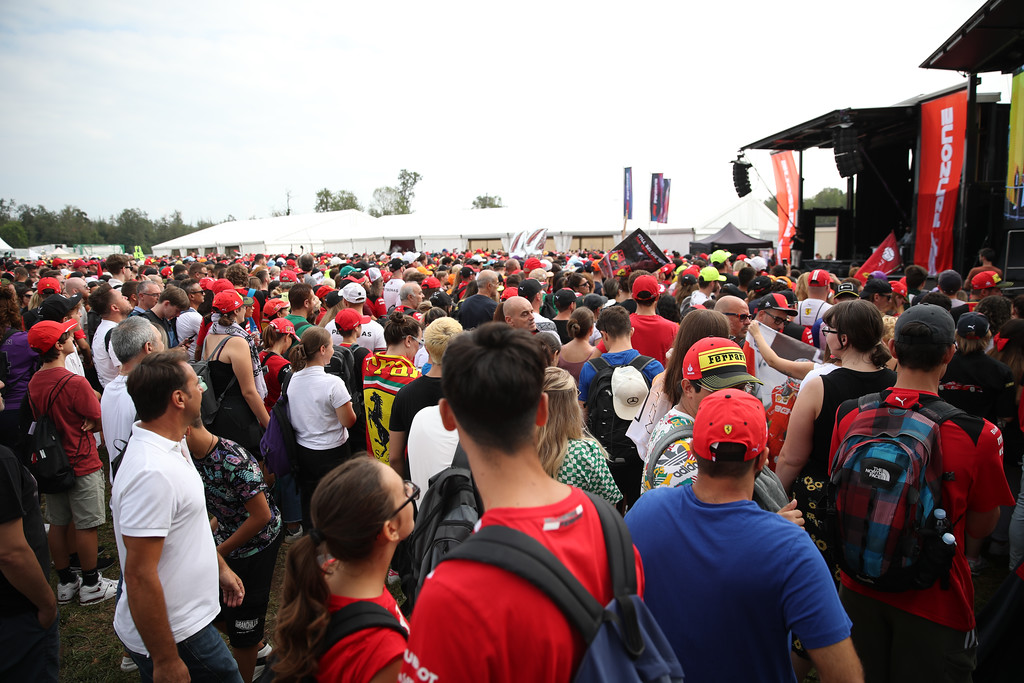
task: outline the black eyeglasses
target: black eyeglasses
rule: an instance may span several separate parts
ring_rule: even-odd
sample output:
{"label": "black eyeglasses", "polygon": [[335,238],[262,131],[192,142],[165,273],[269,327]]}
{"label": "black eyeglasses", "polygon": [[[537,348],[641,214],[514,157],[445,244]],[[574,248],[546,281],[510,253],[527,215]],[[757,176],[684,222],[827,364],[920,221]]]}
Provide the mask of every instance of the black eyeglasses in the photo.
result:
{"label": "black eyeglasses", "polygon": [[765,312],[765,315],[773,320],[778,324],[783,325],[789,321],[787,318],[776,316],[770,313]]}
{"label": "black eyeglasses", "polygon": [[839,331],[836,329],[831,328],[823,324],[820,328],[821,335],[826,335],[831,333],[838,335]]}
{"label": "black eyeglasses", "polygon": [[421,491],[418,485],[411,481],[406,480],[403,482],[406,499],[395,511],[391,516],[392,517],[396,516],[405,506],[418,499]]}
{"label": "black eyeglasses", "polygon": [[752,320],[754,318],[749,314],[740,314],[729,312],[722,312],[727,316],[732,316],[737,317],[742,322],[747,322]]}

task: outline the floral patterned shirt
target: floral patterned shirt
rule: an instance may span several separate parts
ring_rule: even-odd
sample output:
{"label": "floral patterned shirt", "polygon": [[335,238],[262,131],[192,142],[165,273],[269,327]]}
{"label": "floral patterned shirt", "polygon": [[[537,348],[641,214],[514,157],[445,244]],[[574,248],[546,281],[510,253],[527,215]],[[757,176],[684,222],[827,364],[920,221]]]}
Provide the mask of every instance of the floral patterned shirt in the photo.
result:
{"label": "floral patterned shirt", "polygon": [[[653,488],[660,486],[678,487],[691,484],[697,470],[697,462],[691,450],[691,438],[678,440],[663,452],[658,454],[651,452],[664,435],[678,426],[694,425],[692,417],[673,407],[659,420],[653,429],[647,444],[648,451],[645,459],[645,468],[641,488],[641,494]],[[651,458],[655,458],[655,463],[650,462]]]}
{"label": "floral patterned shirt", "polygon": [[232,535],[249,517],[244,504],[256,495],[265,495],[271,512],[271,521],[254,536],[228,555],[234,559],[249,557],[269,547],[279,534],[281,527],[281,518],[279,510],[269,492],[258,464],[253,456],[235,442],[222,438],[205,458],[191,458],[203,481],[208,513],[217,519],[218,527],[213,537],[218,546]]}

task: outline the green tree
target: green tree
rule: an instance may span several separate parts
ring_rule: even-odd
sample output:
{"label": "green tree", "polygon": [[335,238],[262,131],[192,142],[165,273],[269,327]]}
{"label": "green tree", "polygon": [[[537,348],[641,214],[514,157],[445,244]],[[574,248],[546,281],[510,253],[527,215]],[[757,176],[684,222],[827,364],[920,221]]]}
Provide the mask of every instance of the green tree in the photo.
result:
{"label": "green tree", "polygon": [[[846,192],[837,188],[825,188],[812,197],[803,199],[803,209],[846,208]],[[777,212],[777,201],[774,196],[764,201],[765,206],[774,213]]]}
{"label": "green tree", "polygon": [[21,222],[17,220],[9,220],[0,227],[0,237],[9,245],[14,248],[25,248],[30,246],[25,229]]}
{"label": "green tree", "polygon": [[411,200],[415,197],[414,186],[423,178],[420,174],[402,169],[399,174],[399,183],[398,187],[399,203],[399,209],[396,213],[405,214],[411,213]]}
{"label": "green tree", "polygon": [[352,209],[362,211],[363,209],[354,193],[344,190],[333,193],[327,188],[323,188],[316,193],[316,203],[314,209],[317,212],[338,211]]}
{"label": "green tree", "polygon": [[476,209],[499,208],[503,207],[501,196],[493,196],[486,194],[477,197],[473,202],[473,208]]}
{"label": "green tree", "polygon": [[406,213],[410,212],[400,210],[401,206],[400,200],[399,189],[392,187],[386,186],[375,189],[373,195],[373,203],[369,206],[368,211],[372,216],[379,217],[385,215],[393,215]]}

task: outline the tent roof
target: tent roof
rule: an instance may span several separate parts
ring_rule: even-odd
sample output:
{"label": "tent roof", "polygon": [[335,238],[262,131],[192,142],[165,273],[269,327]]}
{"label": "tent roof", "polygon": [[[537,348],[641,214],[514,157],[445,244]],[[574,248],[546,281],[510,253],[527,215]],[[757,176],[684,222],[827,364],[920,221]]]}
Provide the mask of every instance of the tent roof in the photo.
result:
{"label": "tent roof", "polygon": [[12,247],[1,238],[0,239],[0,251],[8,252],[13,251],[13,247]]}
{"label": "tent roof", "polygon": [[741,251],[748,248],[770,248],[774,246],[772,241],[759,239],[748,235],[731,223],[729,223],[716,233],[698,240],[695,244],[707,245],[714,249],[722,248],[730,251],[734,250]]}
{"label": "tent roof", "polygon": [[696,228],[697,237],[698,241],[704,241],[708,235],[714,233],[730,222],[748,233],[762,239],[774,239],[778,232],[779,221],[777,215],[765,206],[764,202],[751,194],[741,199],[735,204],[705,222]]}
{"label": "tent roof", "polygon": [[973,73],[998,72],[1009,73],[1024,64],[1024,5],[1018,0],[989,0],[921,64],[921,68],[944,69]]}

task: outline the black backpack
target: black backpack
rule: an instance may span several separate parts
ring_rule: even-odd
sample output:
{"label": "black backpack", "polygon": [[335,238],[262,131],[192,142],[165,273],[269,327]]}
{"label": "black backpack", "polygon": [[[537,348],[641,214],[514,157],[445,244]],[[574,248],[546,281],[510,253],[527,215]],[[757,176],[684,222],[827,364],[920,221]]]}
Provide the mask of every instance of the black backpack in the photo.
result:
{"label": "black backpack", "polygon": [[[596,372],[590,383],[586,402],[587,414],[587,426],[590,432],[606,449],[610,463],[621,463],[632,462],[638,455],[636,444],[625,434],[631,421],[619,418],[615,412],[612,391],[612,376],[616,369],[624,366],[611,366],[603,356],[587,361]],[[643,371],[654,359],[643,355],[639,355],[627,364],[638,370],[649,388],[651,383]]]}
{"label": "black backpack", "polygon": [[415,529],[404,542],[400,552],[396,552],[395,568],[400,575],[402,588],[407,600],[402,607],[406,614],[410,614],[425,578],[450,551],[470,537],[483,508],[474,484],[465,452],[459,444],[451,466],[431,477],[429,487],[418,509]]}
{"label": "black backpack", "polygon": [[534,538],[517,530],[501,526],[486,526],[446,556],[451,559],[469,560],[501,568],[529,582],[541,591],[553,602],[580,633],[587,648],[573,678],[576,682],[593,681],[604,683],[643,682],[671,683],[683,681],[683,671],[671,645],[637,592],[638,585],[634,549],[629,531],[622,517],[604,499],[588,493],[600,518],[613,588],[613,597],[609,605],[601,605],[555,555]]}
{"label": "black backpack", "polygon": [[26,399],[35,418],[34,425],[29,431],[31,438],[29,442],[30,453],[26,465],[37,481],[39,491],[43,493],[58,493],[70,490],[75,483],[75,475],[64,448],[55,423],[49,414],[58,395],[75,375],[71,374],[57,383],[48,396],[45,409],[40,411],[32,404],[30,395],[26,393]]}
{"label": "black backpack", "polygon": [[351,349],[334,344],[332,358],[325,367],[325,372],[338,377],[343,380],[350,395],[353,409],[357,417],[363,413],[364,409],[362,366],[356,367],[355,357]]}
{"label": "black backpack", "polygon": [[[332,614],[325,633],[312,656],[318,660],[336,644],[345,638],[360,631],[371,628],[385,628],[395,631],[407,639],[408,634],[395,615],[376,603],[361,600],[343,607]],[[269,683],[275,679],[274,664],[276,660],[272,654],[270,664],[261,678],[261,683]],[[306,677],[303,683],[316,681],[314,677]]]}

